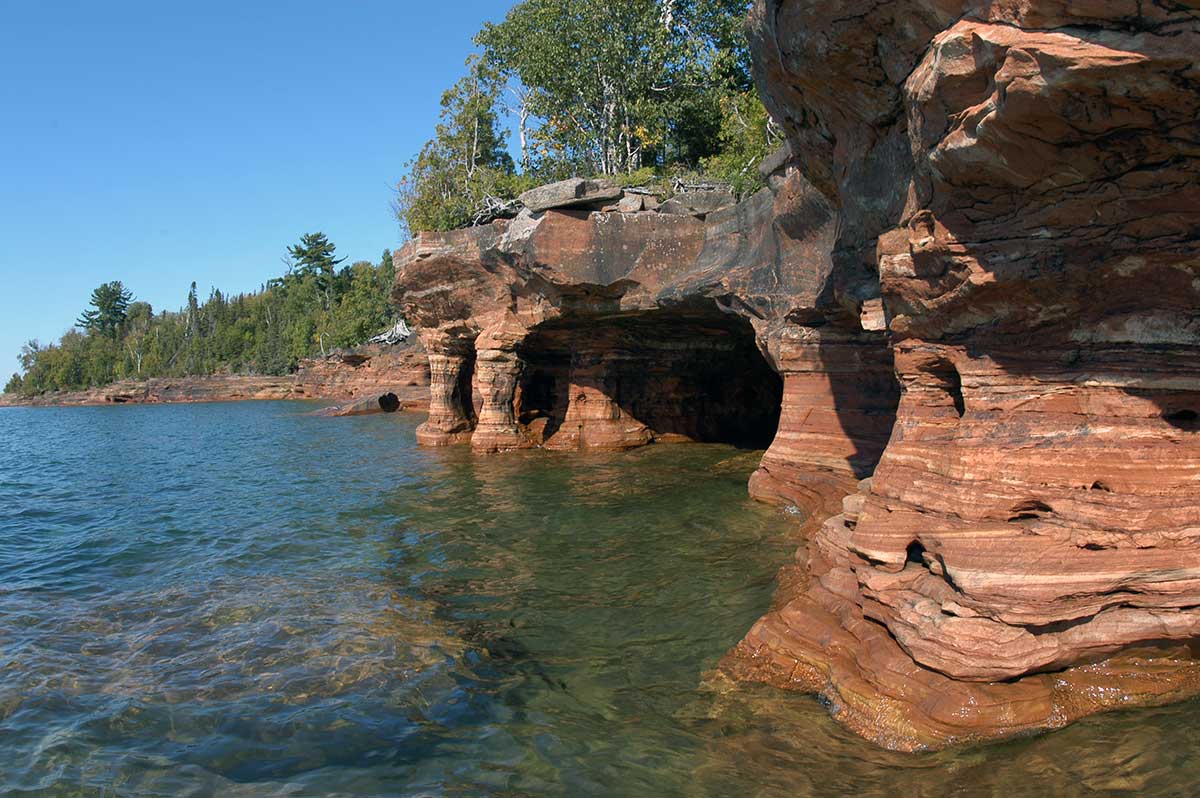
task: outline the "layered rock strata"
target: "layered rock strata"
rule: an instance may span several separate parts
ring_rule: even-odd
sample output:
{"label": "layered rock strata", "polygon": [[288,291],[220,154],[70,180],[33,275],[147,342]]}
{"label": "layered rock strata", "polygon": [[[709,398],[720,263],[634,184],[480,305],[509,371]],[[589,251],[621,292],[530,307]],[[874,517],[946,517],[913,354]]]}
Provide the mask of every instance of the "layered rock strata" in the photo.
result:
{"label": "layered rock strata", "polygon": [[224,401],[321,399],[349,401],[366,397],[372,400],[388,393],[396,393],[405,409],[424,409],[428,404],[429,366],[424,350],[418,345],[399,346],[366,346],[326,358],[304,360],[295,374],[283,376],[219,375],[120,381],[103,387],[75,392],[52,393],[30,398],[5,395],[0,403],[16,405],[96,405],[217,402]]}
{"label": "layered rock strata", "polygon": [[[756,483],[761,492],[799,503],[814,491],[840,495],[837,486],[853,485],[860,470],[871,470],[886,440],[898,395],[888,348],[867,300],[862,315],[842,307],[825,309],[829,256],[835,234],[834,208],[795,171],[783,169],[773,180],[775,186],[732,208],[695,215],[554,208],[471,229],[419,236],[395,254],[398,273],[394,297],[429,352],[432,374],[431,413],[418,438],[428,446],[465,442],[481,453],[526,448],[613,450],[675,440],[722,441],[761,448],[774,442]],[[836,390],[849,390],[854,399],[837,395],[828,373],[844,375]]]}
{"label": "layered rock strata", "polygon": [[883,744],[908,750],[1056,727],[1098,710],[1171,700],[1197,692],[1200,676],[1191,649],[1200,630],[1200,126],[1200,13],[1194,4],[914,2],[827,5],[759,0],[751,24],[760,86],[777,119],[787,125],[804,172],[839,209],[841,234],[832,251],[834,293],[847,291],[877,273],[903,395],[894,431],[872,479],[820,528],[809,550],[805,579],[794,581],[723,666],[735,676],[821,693],[847,725]]}
{"label": "layered rock strata", "polygon": [[528,447],[617,449],[677,438],[755,443],[767,437],[779,401],[777,431],[749,488],[756,497],[804,506],[811,541],[783,577],[775,605],[721,665],[727,675],[821,694],[840,721],[880,744],[909,751],[1051,728],[1104,709],[1176,700],[1200,689],[1195,645],[1200,627],[1200,364],[1200,12],[1193,3],[952,2],[945,0],[829,4],[758,0],[750,22],[756,72],[765,101],[789,133],[789,150],[770,160],[771,188],[734,208],[686,215],[648,214],[623,198],[606,211],[551,206],[482,228],[419,237],[398,254],[395,299],[419,328],[433,367],[432,413],[420,436],[428,444],[468,441],[481,453]]}

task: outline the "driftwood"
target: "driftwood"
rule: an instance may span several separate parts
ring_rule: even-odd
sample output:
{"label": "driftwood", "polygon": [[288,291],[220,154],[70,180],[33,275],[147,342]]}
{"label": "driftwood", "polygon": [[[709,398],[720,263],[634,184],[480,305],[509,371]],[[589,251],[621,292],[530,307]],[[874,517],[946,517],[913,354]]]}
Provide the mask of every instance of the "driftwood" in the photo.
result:
{"label": "driftwood", "polygon": [[341,417],[371,415],[382,413],[395,413],[403,409],[403,404],[395,393],[390,392],[374,397],[368,397],[345,404],[324,408],[316,412],[315,415],[331,417]]}
{"label": "driftwood", "polygon": [[476,210],[472,217],[471,226],[480,226],[502,218],[511,218],[516,216],[524,205],[517,200],[508,200],[493,196],[486,196],[483,206]]}
{"label": "driftwood", "polygon": [[403,319],[400,319],[392,328],[368,340],[368,343],[373,344],[395,345],[405,342],[412,335],[412,331]]}
{"label": "driftwood", "polygon": [[732,188],[729,183],[704,181],[694,182],[687,182],[680,178],[674,178],[672,182],[673,190],[676,193],[692,191],[728,191]]}

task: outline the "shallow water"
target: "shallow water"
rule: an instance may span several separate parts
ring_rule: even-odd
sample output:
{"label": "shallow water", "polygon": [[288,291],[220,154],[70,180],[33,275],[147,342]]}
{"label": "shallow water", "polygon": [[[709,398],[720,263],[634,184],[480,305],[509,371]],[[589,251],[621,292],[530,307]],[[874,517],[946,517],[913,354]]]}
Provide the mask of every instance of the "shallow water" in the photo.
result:
{"label": "shallow water", "polygon": [[240,404],[0,410],[0,795],[465,796],[1186,795],[1200,791],[1200,738],[1189,719],[1198,704],[1101,716],[1052,735],[916,757],[880,751],[837,727],[814,699],[753,686],[730,691],[707,679],[714,664],[768,605],[774,573],[794,552],[796,519],[746,500],[745,483],[758,455],[720,446],[655,447],[620,455],[523,454],[477,458],[462,449],[427,451],[412,444],[417,417],[314,418],[303,403]]}

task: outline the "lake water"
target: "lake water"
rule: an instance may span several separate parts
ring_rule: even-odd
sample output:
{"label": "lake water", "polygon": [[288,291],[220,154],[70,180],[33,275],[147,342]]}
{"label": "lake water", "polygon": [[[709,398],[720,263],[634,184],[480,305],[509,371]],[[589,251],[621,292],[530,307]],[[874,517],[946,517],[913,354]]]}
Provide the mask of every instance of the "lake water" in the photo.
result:
{"label": "lake water", "polygon": [[1197,703],[1092,718],[1057,734],[915,757],[878,750],[835,725],[815,699],[756,686],[729,690],[710,670],[768,605],[775,573],[795,552],[796,518],[747,500],[745,482],[759,455],[720,446],[663,446],[617,455],[522,454],[476,458],[463,449],[421,450],[414,445],[414,415],[319,419],[301,402],[0,410],[0,796],[895,796],[1188,795],[1200,792],[1200,738],[1191,719]]}

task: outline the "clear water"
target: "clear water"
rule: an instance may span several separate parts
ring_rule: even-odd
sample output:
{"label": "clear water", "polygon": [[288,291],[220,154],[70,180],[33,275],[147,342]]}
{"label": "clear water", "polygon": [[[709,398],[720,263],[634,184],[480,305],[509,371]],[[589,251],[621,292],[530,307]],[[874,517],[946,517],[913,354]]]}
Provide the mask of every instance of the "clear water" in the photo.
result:
{"label": "clear water", "polygon": [[416,417],[314,418],[301,403],[0,410],[0,796],[492,796],[1185,795],[1200,791],[1200,738],[1190,720],[1197,704],[1103,716],[1052,735],[918,757],[880,751],[837,727],[814,699],[754,687],[731,690],[710,676],[713,665],[768,605],[775,571],[795,550],[795,519],[746,500],[745,482],[757,455],[719,446],[656,447],[614,456],[533,453],[480,459],[463,450],[419,451],[412,441]]}

